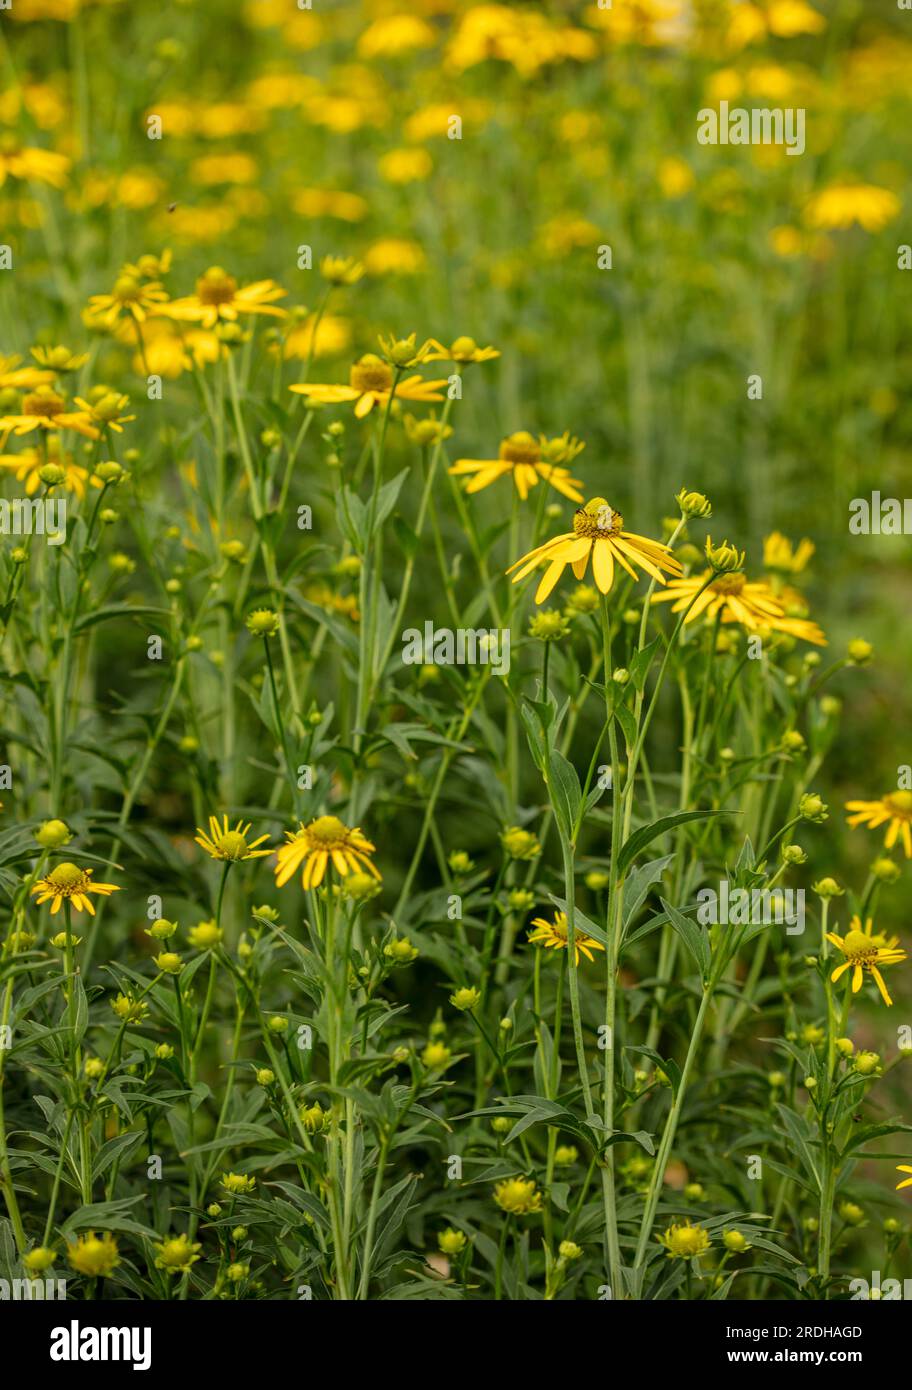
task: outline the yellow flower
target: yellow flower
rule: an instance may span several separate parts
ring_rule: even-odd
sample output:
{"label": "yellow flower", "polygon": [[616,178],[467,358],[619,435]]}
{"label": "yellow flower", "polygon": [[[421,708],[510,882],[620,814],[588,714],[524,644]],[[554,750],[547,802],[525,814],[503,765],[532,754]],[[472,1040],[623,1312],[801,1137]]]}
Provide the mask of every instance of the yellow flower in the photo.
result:
{"label": "yellow flower", "polygon": [[434,1070],[442,1069],[448,1064],[451,1054],[450,1049],[441,1041],[429,1041],[422,1052],[422,1062],[428,1068]]}
{"label": "yellow flower", "polygon": [[200,1257],[197,1253],[202,1247],[199,1242],[191,1243],[188,1236],[182,1232],[179,1236],[166,1238],[162,1242],[153,1244],[157,1255],[155,1262],[156,1267],[172,1273],[182,1272],[190,1268]]}
{"label": "yellow flower", "polygon": [[85,497],[89,481],[96,488],[101,486],[100,480],[94,475],[90,478],[88,469],[74,463],[72,453],[61,454],[54,437],[50,437],[46,459],[43,450],[29,447],[19,454],[0,455],[0,468],[7,469],[14,473],[18,482],[24,483],[26,495],[31,496],[42,486],[41,471],[48,462],[57,464],[64,471],[63,486],[74,493],[81,502]]}
{"label": "yellow flower", "polygon": [[397,399],[421,402],[443,401],[440,389],[448,384],[446,379],[427,381],[417,374],[406,377],[394,384],[393,369],[376,354],[366,354],[350,368],[350,384],[346,386],[329,384],[303,383],[293,385],[288,389],[319,404],[354,403],[354,413],[357,418],[364,418],[375,406],[387,404],[394,393]]}
{"label": "yellow flower", "polygon": [[204,950],[211,949],[222,941],[223,932],[214,921],[202,921],[188,931],[188,939],[190,944],[199,949]]}
{"label": "yellow flower", "polygon": [[224,814],[221,826],[215,816],[209,817],[209,834],[198,828],[195,840],[212,858],[229,862],[237,862],[266,856],[273,852],[271,848],[261,849],[256,848],[268,839],[268,833],[249,843],[247,837],[252,826],[239,820],[233,831],[229,828],[228,817]]}
{"label": "yellow flower", "polygon": [[615,560],[633,579],[638,578],[633,565],[638,565],[658,583],[665,584],[662,570],[678,575],[683,571],[667,545],[626,531],[622,515],[611,508],[603,497],[596,497],[575,512],[572,532],[562,534],[527,554],[509,568],[507,573],[517,570],[512,582],[517,584],[543,562],[547,562],[547,568],[535,592],[535,603],[541,604],[552,591],[567,565],[571,565],[576,579],[583,580],[591,554],[593,574],[597,586],[604,595],[609,593],[613,584]]}
{"label": "yellow flower", "polygon": [[454,1008],[462,1011],[471,1012],[477,1007],[481,1000],[481,994],[476,988],[465,986],[456,990],[449,998]]}
{"label": "yellow flower", "polygon": [[417,274],[425,268],[426,260],[422,247],[416,242],[402,238],[383,238],[370,246],[364,254],[363,259],[367,273],[374,275],[394,274],[407,275]]}
{"label": "yellow flower", "polygon": [[[53,374],[62,374],[74,372],[80,369],[88,359],[88,354],[74,354],[64,346],[45,347],[37,346],[31,349],[31,354],[35,361],[39,363],[41,367],[47,369]],[[39,372],[35,375],[44,376],[46,372]]]}
{"label": "yellow flower", "polygon": [[712,621],[720,614],[722,623],[738,623],[751,633],[781,632],[818,645],[826,645],[826,637],[818,625],[805,619],[789,617],[776,595],[765,581],[749,581],[743,573],[719,573],[706,588],[703,587],[712,571],[707,570],[701,574],[672,580],[662,592],[654,595],[653,601],[671,601],[675,613],[689,609],[684,621],[687,625],[705,614]]}
{"label": "yellow flower", "polygon": [[666,1248],[668,1257],[688,1259],[701,1255],[708,1249],[711,1243],[707,1232],[700,1224],[694,1225],[687,1218],[684,1222],[673,1222],[658,1239]]}
{"label": "yellow flower", "polygon": [[330,255],[322,258],[320,262],[320,271],[324,279],[330,284],[338,286],[351,286],[358,282],[364,275],[364,264],[352,257],[339,257]]}
{"label": "yellow flower", "polygon": [[97,439],[100,435],[83,407],[77,412],[68,409],[66,401],[49,386],[39,386],[23,398],[21,412],[0,417],[0,431],[8,430],[18,437],[39,429],[51,431],[70,429],[90,439]]}
{"label": "yellow flower", "polygon": [[892,1002],[878,967],[898,963],[906,959],[906,952],[895,948],[895,944],[889,944],[874,934],[872,920],[868,918],[862,931],[860,917],[856,915],[851,918],[848,931],[843,939],[834,933],[827,933],[827,939],[843,953],[845,960],[833,970],[830,978],[835,983],[847,970],[852,969],[852,992],[857,993],[861,987],[865,970],[871,974],[886,1005],[890,1006]]}
{"label": "yellow flower", "polygon": [[508,856],[513,859],[529,861],[538,857],[541,852],[540,842],[534,833],[517,826],[509,827],[501,833],[501,843]]}
{"label": "yellow flower", "polygon": [[869,232],[878,232],[898,216],[902,205],[896,195],[889,190],[868,184],[847,182],[833,185],[812,196],[805,210],[805,220],[814,228],[825,230],[847,229],[856,223]]}
{"label": "yellow flower", "polygon": [[123,315],[135,322],[142,325],[150,315],[156,313],[168,300],[168,295],[161,284],[155,280],[143,282],[139,274],[134,272],[134,268],[126,266],[109,293],[94,295],[89,298],[86,313],[90,326],[111,329]]}
{"label": "yellow flower", "polygon": [[54,371],[28,367],[20,367],[21,357],[17,355],[0,356],[0,390],[8,390],[31,389],[37,386],[51,384],[55,376]]}
{"label": "yellow flower", "polygon": [[243,314],[263,314],[281,318],[286,317],[286,311],[275,304],[275,300],[285,297],[287,292],[271,280],[261,280],[239,289],[236,279],[219,266],[212,266],[196,281],[196,294],[173,301],[159,308],[159,312],[174,320],[197,322],[209,330],[219,322],[234,322]]}
{"label": "yellow flower", "polygon": [[112,429],[119,433],[123,432],[123,425],[135,419],[134,415],[127,415],[123,413],[129,404],[129,396],[101,388],[95,388],[92,394],[94,398],[91,403],[78,397],[74,397],[74,404],[80,407],[91,424]]}
{"label": "yellow flower", "polygon": [[422,148],[408,147],[389,151],[381,157],[378,163],[379,172],[386,181],[394,185],[401,185],[424,180],[429,176],[433,168],[433,161],[427,151]]}
{"label": "yellow flower", "polygon": [[464,1250],[467,1243],[467,1238],[464,1233],[453,1228],[449,1227],[437,1234],[438,1247],[443,1254],[453,1257],[459,1255]]}
{"label": "yellow flower", "polygon": [[[912,1175],[898,1183],[895,1190],[900,1190],[907,1187],[912,1186]],[[912,1174],[912,1166],[903,1164],[896,1166],[897,1172]]]}
{"label": "yellow flower", "polygon": [[[566,913],[557,911],[552,922],[542,918],[533,919],[531,925],[535,930],[531,931],[528,938],[531,943],[555,950],[567,950],[569,945],[569,925]],[[579,963],[580,954],[584,955],[591,963],[594,958],[591,951],[604,951],[604,946],[587,934],[577,928],[574,933],[575,957],[575,965]]]}
{"label": "yellow flower", "polygon": [[501,355],[499,351],[490,346],[481,349],[472,337],[460,336],[448,348],[434,339],[428,340],[432,350],[427,354],[426,361],[447,360],[463,364],[478,363],[495,359]]}
{"label": "yellow flower", "polygon": [[148,1007],[143,1001],[134,999],[130,994],[119,993],[111,1002],[111,1006],[116,1015],[125,1022],[141,1022],[144,1018],[148,1011]]}
{"label": "yellow flower", "polygon": [[775,530],[763,540],[763,563],[767,570],[790,574],[797,574],[803,571],[815,552],[815,544],[805,537],[795,546],[787,537]]}
{"label": "yellow flower", "polygon": [[542,1207],[542,1194],[537,1188],[535,1180],[516,1177],[498,1182],[494,1189],[494,1199],[502,1210],[512,1215],[524,1215],[539,1211]]}
{"label": "yellow flower", "polygon": [[91,1231],[84,1235],[78,1236],[75,1243],[67,1245],[67,1255],[71,1266],[76,1272],[89,1277],[104,1277],[110,1274],[120,1263],[116,1241],[109,1232],[99,1238]]}
{"label": "yellow flower", "polygon": [[42,905],[48,901],[52,901],[51,914],[59,911],[62,902],[68,901],[75,911],[87,911],[94,916],[94,908],[89,897],[90,893],[107,896],[119,889],[118,885],[92,882],[92,869],[83,869],[72,863],[61,863],[32,887],[31,892],[39,894],[37,905]]}
{"label": "yellow flower", "polygon": [[303,864],[302,885],[305,890],[319,886],[330,862],[343,879],[360,870],[366,871],[379,880],[380,874],[369,859],[376,847],[362,834],[360,828],[348,828],[335,816],[323,815],[306,826],[302,824],[296,832],[286,832],[287,843],[277,850],[276,885],[281,888]]}
{"label": "yellow flower", "polygon": [[853,813],[847,819],[848,825],[853,828],[863,824],[875,830],[887,822],[887,831],[884,843],[886,849],[892,848],[901,837],[907,859],[912,857],[912,790],[899,790],[886,794],[877,801],[853,800],[845,804],[845,809]]}
{"label": "yellow flower", "polygon": [[45,183],[57,188],[65,187],[71,162],[66,156],[36,147],[23,146],[15,132],[5,132],[0,138],[0,188],[9,176],[24,181]]}
{"label": "yellow flower", "polygon": [[180,955],[174,952],[161,952],[159,955],[153,958],[155,964],[162,973],[174,975],[179,974],[182,968],[182,963]]}
{"label": "yellow flower", "polygon": [[582,501],[584,495],[579,491],[580,481],[571,477],[569,470],[542,461],[542,442],[537,442],[529,432],[521,431],[513,434],[500,443],[498,459],[459,459],[448,470],[453,476],[474,475],[464,488],[468,494],[476,493],[504,476],[511,476],[521,499],[526,500],[531,489],[542,479],[572,501]]}
{"label": "yellow flower", "polygon": [[230,1171],[222,1174],[221,1183],[226,1191],[234,1195],[248,1193],[254,1190],[256,1183],[255,1177],[238,1174]]}
{"label": "yellow flower", "polygon": [[48,1247],[38,1246],[22,1255],[23,1264],[30,1276],[36,1277],[42,1273],[54,1263],[56,1258],[55,1250]]}

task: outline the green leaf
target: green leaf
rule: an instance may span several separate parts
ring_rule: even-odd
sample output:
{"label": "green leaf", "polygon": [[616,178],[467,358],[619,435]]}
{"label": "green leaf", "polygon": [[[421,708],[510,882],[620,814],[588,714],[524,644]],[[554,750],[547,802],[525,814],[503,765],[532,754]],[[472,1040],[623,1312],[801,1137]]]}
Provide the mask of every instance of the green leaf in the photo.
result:
{"label": "green leaf", "polygon": [[562,832],[567,839],[571,839],[579,811],[582,795],[579,780],[575,769],[558,750],[553,750],[550,755],[548,762],[549,773],[548,782],[556,817]]}
{"label": "green leaf", "polygon": [[618,856],[617,871],[619,879],[624,874],[637,855],[653,841],[673,829],[687,822],[741,813],[721,809],[678,812],[664,817],[637,830],[625,843]]}
{"label": "green leaf", "polygon": [[667,914],[670,923],[687,948],[695,962],[704,981],[709,978],[711,954],[708,934],[696,923],[668,903],[664,899],[660,899],[663,908]]}

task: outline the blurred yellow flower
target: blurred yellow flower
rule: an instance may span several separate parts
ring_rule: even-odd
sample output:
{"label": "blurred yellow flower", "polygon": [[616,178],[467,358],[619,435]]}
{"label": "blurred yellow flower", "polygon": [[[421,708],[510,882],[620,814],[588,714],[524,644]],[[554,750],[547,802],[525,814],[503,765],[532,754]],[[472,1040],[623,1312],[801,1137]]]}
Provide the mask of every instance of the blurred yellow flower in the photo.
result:
{"label": "blurred yellow flower", "polygon": [[805,221],[812,227],[824,230],[847,229],[856,223],[868,232],[878,232],[899,215],[901,204],[896,195],[889,190],[870,184],[844,182],[834,184],[812,196],[805,209]]}

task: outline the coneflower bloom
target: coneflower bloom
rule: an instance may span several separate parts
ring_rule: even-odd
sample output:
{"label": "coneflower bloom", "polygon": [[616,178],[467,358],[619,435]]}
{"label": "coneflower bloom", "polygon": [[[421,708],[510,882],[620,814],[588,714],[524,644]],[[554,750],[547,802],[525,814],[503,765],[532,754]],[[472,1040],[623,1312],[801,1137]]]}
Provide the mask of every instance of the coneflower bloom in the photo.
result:
{"label": "coneflower bloom", "polygon": [[890,1006],[892,1001],[884,983],[879,967],[898,963],[906,959],[906,952],[888,944],[880,944],[884,939],[874,934],[872,921],[868,918],[863,930],[859,916],[855,915],[851,919],[848,931],[843,939],[835,933],[827,933],[827,939],[843,953],[845,960],[833,970],[830,978],[834,983],[849,969],[853,969],[852,990],[855,994],[861,989],[865,970],[871,974],[886,1005]]}
{"label": "coneflower bloom", "polygon": [[125,267],[123,273],[118,277],[109,293],[93,295],[89,299],[85,317],[92,326],[99,326],[110,329],[124,315],[138,324],[144,323],[149,316],[159,311],[169,298],[163,286],[157,281],[143,282],[134,269]]}
{"label": "coneflower bloom", "polygon": [[[377,406],[385,406],[393,392],[394,377],[392,367],[376,354],[366,354],[351,366],[349,386],[328,384],[304,383],[292,385],[289,389],[319,404],[354,403],[354,413],[357,418],[364,418]],[[416,374],[402,379],[395,384],[395,399],[426,403],[444,400],[440,389],[447,385],[447,379],[427,380]]]}
{"label": "coneflower bloom", "polygon": [[196,322],[211,330],[219,321],[234,322],[243,314],[258,314],[286,318],[286,310],[276,305],[274,301],[286,296],[287,292],[270,279],[260,280],[240,289],[236,279],[219,266],[211,267],[197,280],[194,295],[171,301],[156,311],[174,320]]}
{"label": "coneflower bloom", "polygon": [[826,645],[826,636],[817,624],[804,618],[790,617],[766,581],[750,581],[740,572],[719,574],[706,586],[711,573],[708,569],[702,574],[671,580],[666,589],[654,596],[654,602],[670,601],[675,614],[688,609],[684,624],[692,623],[704,614],[712,621],[718,614],[723,623],[738,623],[751,633],[780,632],[817,645]]}
{"label": "coneflower bloom", "polygon": [[847,819],[849,826],[853,828],[863,824],[874,830],[887,823],[887,831],[884,843],[888,850],[901,838],[907,859],[912,857],[912,790],[899,790],[887,794],[878,800],[853,800],[845,804],[845,809],[853,813]]}
{"label": "coneflower bloom", "polygon": [[622,515],[613,510],[603,497],[595,497],[575,512],[572,532],[562,534],[531,551],[508,569],[507,573],[517,570],[512,582],[516,584],[544,562],[548,566],[537,588],[534,601],[539,605],[548,597],[569,563],[577,580],[583,580],[591,554],[594,582],[603,594],[608,594],[613,586],[615,561],[634,579],[638,577],[634,566],[638,566],[659,583],[666,583],[662,571],[677,575],[681,573],[681,567],[666,544],[625,531]]}
{"label": "coneflower bloom", "polygon": [[272,848],[261,849],[257,847],[269,839],[268,834],[264,834],[254,841],[247,841],[251,825],[238,821],[234,829],[230,829],[227,815],[224,815],[220,825],[217,816],[209,816],[209,834],[198,827],[195,840],[212,858],[228,862],[238,862],[254,858],[267,856],[273,852]]}
{"label": "coneflower bloom", "polygon": [[[530,931],[528,938],[531,943],[553,950],[566,950],[569,946],[569,926],[567,914],[562,911],[557,911],[552,921],[542,918],[533,919],[531,924],[534,930]],[[604,951],[605,947],[589,935],[576,928],[574,932],[575,964],[579,963],[580,954],[584,955],[591,963],[594,958],[591,951]]]}
{"label": "coneflower bloom", "polygon": [[573,478],[568,469],[543,460],[543,441],[536,441],[530,433],[522,431],[509,436],[501,442],[497,459],[459,459],[448,470],[454,476],[473,475],[465,486],[465,491],[470,494],[478,492],[505,476],[511,476],[520,498],[525,501],[531,491],[542,479],[572,501],[579,502],[583,500],[580,480]]}
{"label": "coneflower bloom", "polygon": [[70,862],[65,862],[58,865],[32,887],[31,892],[38,895],[37,902],[38,907],[51,900],[51,914],[57,913],[64,901],[69,902],[75,911],[86,911],[93,916],[95,911],[89,893],[107,896],[120,889],[118,885],[92,882],[92,869],[84,869]]}
{"label": "coneflower bloom", "polygon": [[9,431],[18,437],[39,429],[51,431],[68,428],[90,439],[98,439],[99,432],[92,423],[90,417],[81,409],[77,412],[69,410],[65,399],[48,386],[39,386],[23,398],[21,412],[0,417],[0,431]]}
{"label": "coneflower bloom", "polygon": [[370,859],[376,847],[362,834],[359,828],[349,828],[335,816],[323,815],[306,826],[302,824],[296,832],[286,832],[287,843],[277,850],[276,885],[281,888],[303,864],[302,885],[305,890],[319,886],[330,862],[342,879],[357,871],[366,871],[379,881],[380,875]]}

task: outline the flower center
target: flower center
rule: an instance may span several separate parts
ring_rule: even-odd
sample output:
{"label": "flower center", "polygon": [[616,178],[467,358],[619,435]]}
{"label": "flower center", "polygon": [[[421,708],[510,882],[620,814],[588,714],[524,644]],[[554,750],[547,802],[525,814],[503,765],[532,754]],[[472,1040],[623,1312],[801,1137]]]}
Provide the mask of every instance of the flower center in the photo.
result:
{"label": "flower center", "polygon": [[742,592],[745,582],[745,576],[741,573],[734,573],[720,575],[713,583],[711,587],[715,593],[723,595],[736,595]]}
{"label": "flower center", "polygon": [[63,889],[71,889],[77,886],[83,879],[83,872],[74,864],[68,862],[58,865],[48,876],[48,882],[56,888]]}
{"label": "flower center", "polygon": [[912,791],[906,790],[899,790],[884,797],[885,802],[893,813],[902,819],[912,819]]}
{"label": "flower center", "polygon": [[389,390],[392,385],[392,372],[389,366],[374,354],[367,354],[350,368],[350,386],[360,392]]}
{"label": "flower center", "polygon": [[136,302],[141,298],[141,287],[138,281],[132,276],[122,276],[115,282],[112,293],[114,298],[121,303],[126,304]]}
{"label": "flower center", "polygon": [[501,442],[499,449],[499,457],[503,460],[514,464],[524,464],[533,465],[539,462],[541,458],[541,451],[539,445],[532,435],[524,431],[513,434]]}
{"label": "flower center", "polygon": [[65,401],[49,389],[44,391],[37,391],[26,396],[23,403],[23,414],[28,416],[47,417],[53,417],[63,412],[66,408]]}
{"label": "flower center", "polygon": [[219,837],[218,847],[228,858],[235,859],[242,857],[247,851],[248,846],[245,836],[235,831],[229,831]]}
{"label": "flower center", "polygon": [[850,930],[844,940],[844,944],[846,955],[855,962],[863,965],[870,961],[877,961],[877,948],[870,937],[858,930]]}
{"label": "flower center", "polygon": [[592,538],[606,538],[615,536],[623,530],[624,523],[622,515],[611,508],[603,497],[595,497],[575,512],[573,522],[574,530],[577,535]]}
{"label": "flower center", "polygon": [[237,289],[237,281],[220,267],[211,267],[197,280],[196,287],[197,295],[201,303],[212,306],[216,306],[233,302]]}
{"label": "flower center", "polygon": [[322,846],[336,845],[344,842],[348,832],[344,824],[335,816],[328,815],[317,818],[308,828],[308,832],[312,839]]}

